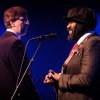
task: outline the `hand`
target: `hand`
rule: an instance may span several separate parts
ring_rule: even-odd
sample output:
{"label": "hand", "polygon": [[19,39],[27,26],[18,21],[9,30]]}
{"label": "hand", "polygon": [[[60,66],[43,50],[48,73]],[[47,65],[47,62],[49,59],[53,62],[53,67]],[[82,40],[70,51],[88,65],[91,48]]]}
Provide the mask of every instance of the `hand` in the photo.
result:
{"label": "hand", "polygon": [[57,73],[52,70],[49,70],[49,72],[46,76],[44,82],[44,83],[49,84],[53,84],[59,80],[60,76],[61,75]]}
{"label": "hand", "polygon": [[52,84],[50,85],[54,84],[54,80],[51,78],[50,78],[49,74],[47,75],[46,76],[44,80],[44,83],[48,84]]}

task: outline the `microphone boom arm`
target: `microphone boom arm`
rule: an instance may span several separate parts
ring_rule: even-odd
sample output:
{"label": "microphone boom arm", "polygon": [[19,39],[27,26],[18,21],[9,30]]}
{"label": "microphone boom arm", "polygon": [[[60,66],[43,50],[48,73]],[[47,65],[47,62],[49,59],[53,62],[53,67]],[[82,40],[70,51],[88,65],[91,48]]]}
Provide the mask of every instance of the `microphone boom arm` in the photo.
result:
{"label": "microphone boom arm", "polygon": [[[42,42],[42,41],[39,42],[37,49],[36,49],[34,54],[29,62],[29,63],[24,72],[20,80],[19,80],[20,74],[21,73],[24,60],[26,51],[28,45],[31,40],[42,40],[49,38],[51,38],[51,39],[56,37],[58,35],[56,33],[52,33],[48,35],[44,35],[32,38],[27,41],[24,53],[22,61],[20,70],[18,76],[16,84],[16,87],[14,91],[12,97],[11,95],[11,100],[13,100],[14,97],[20,85],[23,80],[23,79],[25,76],[27,71],[34,60],[35,56],[37,53],[39,49]],[[18,82],[19,81],[19,84]]]}
{"label": "microphone boom arm", "polygon": [[[34,60],[35,57],[39,49],[41,44],[43,43],[41,42],[39,42],[37,49],[36,49],[34,54],[29,62],[28,66],[26,68],[19,82],[20,83],[17,83],[15,90],[12,96],[11,95],[11,100],[13,100],[14,97],[20,85],[23,80],[23,79],[25,76],[30,66]],[[29,41],[28,42],[29,44]],[[25,51],[26,53],[26,50]],[[21,67],[21,69],[22,69],[22,68]]]}

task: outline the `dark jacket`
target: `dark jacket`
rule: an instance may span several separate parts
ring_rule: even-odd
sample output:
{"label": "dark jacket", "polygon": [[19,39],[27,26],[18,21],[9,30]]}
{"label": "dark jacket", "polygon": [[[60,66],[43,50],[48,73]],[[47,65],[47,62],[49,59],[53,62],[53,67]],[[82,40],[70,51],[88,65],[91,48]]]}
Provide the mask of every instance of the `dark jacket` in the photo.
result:
{"label": "dark jacket", "polygon": [[[16,37],[16,35],[11,32],[7,32],[7,30],[0,39],[0,100],[10,100],[11,97],[15,89],[18,76],[19,71],[20,69],[23,56],[24,52],[24,46],[21,40]],[[13,100],[38,100],[38,96],[36,92],[35,88],[32,82],[30,71],[29,69],[28,71],[24,78],[15,95]],[[27,56],[25,56],[25,58],[22,69],[21,78],[22,76],[22,75],[26,68],[28,64]]]}
{"label": "dark jacket", "polygon": [[76,53],[75,54],[67,65],[65,63],[62,69],[62,74],[59,81],[57,89],[58,95],[58,100],[100,100],[100,68],[100,37],[94,36],[95,35],[87,37],[81,44],[80,44],[78,52]]}

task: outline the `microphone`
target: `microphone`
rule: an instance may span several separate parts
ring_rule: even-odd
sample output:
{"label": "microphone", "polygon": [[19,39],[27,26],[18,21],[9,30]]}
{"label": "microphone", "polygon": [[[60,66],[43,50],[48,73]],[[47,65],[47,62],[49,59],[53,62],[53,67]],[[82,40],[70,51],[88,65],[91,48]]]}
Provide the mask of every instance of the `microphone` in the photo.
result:
{"label": "microphone", "polygon": [[33,40],[44,40],[50,38],[52,39],[58,36],[57,35],[56,33],[51,33],[47,35],[43,35],[36,37],[30,39]]}

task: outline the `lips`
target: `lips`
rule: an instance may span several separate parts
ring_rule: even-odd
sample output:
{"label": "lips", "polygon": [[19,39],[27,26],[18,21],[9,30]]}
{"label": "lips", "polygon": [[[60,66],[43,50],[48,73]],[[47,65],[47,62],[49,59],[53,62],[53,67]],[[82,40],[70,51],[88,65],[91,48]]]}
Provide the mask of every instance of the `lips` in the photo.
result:
{"label": "lips", "polygon": [[72,30],[67,31],[70,33],[68,34],[72,34]]}

